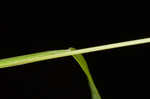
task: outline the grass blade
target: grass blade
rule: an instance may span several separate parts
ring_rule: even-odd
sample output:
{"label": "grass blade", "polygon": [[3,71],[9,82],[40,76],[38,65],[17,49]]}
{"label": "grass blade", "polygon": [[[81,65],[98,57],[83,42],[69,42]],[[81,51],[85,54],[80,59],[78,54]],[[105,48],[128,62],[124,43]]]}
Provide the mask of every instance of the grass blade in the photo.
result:
{"label": "grass blade", "polygon": [[[92,99],[101,99],[101,97],[94,83],[94,81],[91,75],[86,61],[83,56],[84,55],[79,54],[77,55],[73,55],[73,56],[75,59],[77,61],[84,72],[86,74],[90,88],[91,92]],[[71,51],[76,49],[74,48],[70,48]]]}

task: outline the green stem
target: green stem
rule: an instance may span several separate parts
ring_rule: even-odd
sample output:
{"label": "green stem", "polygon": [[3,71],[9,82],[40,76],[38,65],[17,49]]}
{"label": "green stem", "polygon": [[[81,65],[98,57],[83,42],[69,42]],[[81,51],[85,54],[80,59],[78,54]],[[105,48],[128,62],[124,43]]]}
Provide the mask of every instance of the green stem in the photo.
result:
{"label": "green stem", "polygon": [[53,51],[55,52],[51,54],[52,51],[41,52],[39,53],[32,54],[21,56],[14,57],[10,58],[2,59],[0,61],[0,68],[10,67],[13,66],[20,65],[24,64],[31,63],[44,60],[52,59],[61,57],[70,56],[74,55],[87,53],[92,52],[106,50],[116,48],[128,46],[137,45],[141,44],[150,43],[150,38],[146,38],[142,39],[129,41],[118,43],[111,44],[105,45],[94,47],[86,48],[72,51],[68,50],[63,50]]}

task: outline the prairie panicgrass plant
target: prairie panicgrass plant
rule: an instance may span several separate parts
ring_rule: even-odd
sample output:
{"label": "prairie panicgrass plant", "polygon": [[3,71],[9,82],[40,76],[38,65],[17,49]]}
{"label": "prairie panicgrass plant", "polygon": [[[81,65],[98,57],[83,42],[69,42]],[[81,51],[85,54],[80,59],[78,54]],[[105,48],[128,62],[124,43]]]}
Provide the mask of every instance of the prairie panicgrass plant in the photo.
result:
{"label": "prairie panicgrass plant", "polygon": [[74,58],[78,63],[84,72],[88,80],[88,82],[91,92],[92,99],[102,99],[95,85],[89,69],[87,63],[82,54],[88,53],[90,52],[101,51],[110,49],[123,47],[128,46],[137,45],[141,44],[150,43],[150,38],[143,38],[145,39],[140,39],[136,40],[128,41],[117,43],[104,45],[93,47],[81,49],[76,50],[75,48],[71,48],[63,50],[60,50],[48,51],[36,53],[20,56],[18,56],[10,58],[1,59],[0,62],[0,68],[5,68],[10,67],[17,66],[30,63],[41,61],[52,59],[68,56],[73,56]]}

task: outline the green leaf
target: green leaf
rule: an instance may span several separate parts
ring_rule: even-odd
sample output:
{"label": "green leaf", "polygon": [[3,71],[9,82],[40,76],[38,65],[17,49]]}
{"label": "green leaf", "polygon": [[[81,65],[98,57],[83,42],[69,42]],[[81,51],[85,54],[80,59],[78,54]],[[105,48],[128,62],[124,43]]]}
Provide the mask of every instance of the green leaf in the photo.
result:
{"label": "green leaf", "polygon": [[[84,57],[82,56],[84,55],[79,54],[77,55],[73,55],[73,56],[75,59],[77,61],[84,72],[86,74],[90,88],[91,92],[92,99],[101,99],[101,97],[94,83],[94,81],[91,75],[86,61]],[[74,48],[70,48],[71,51],[76,49]]]}

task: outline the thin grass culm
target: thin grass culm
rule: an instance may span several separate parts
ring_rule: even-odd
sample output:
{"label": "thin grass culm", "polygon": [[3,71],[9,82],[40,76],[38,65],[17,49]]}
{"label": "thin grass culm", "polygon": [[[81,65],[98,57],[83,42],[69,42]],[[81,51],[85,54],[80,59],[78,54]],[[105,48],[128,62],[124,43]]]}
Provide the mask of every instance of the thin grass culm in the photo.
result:
{"label": "thin grass culm", "polygon": [[145,39],[140,39],[136,40],[128,41],[117,43],[104,45],[93,47],[81,49],[76,50],[73,48],[71,48],[63,50],[57,50],[41,52],[31,54],[20,56],[18,56],[10,58],[0,59],[0,68],[3,68],[17,66],[30,63],[41,61],[52,59],[68,56],[73,56],[76,61],[77,61],[84,72],[86,76],[87,77],[91,92],[92,99],[102,99],[94,83],[94,81],[91,75],[86,61],[82,55],[80,54],[83,54],[97,51],[101,51],[110,49],[123,47],[128,46],[138,45],[141,44],[150,43],[150,38],[143,38]]}
{"label": "thin grass culm", "polygon": [[75,55],[80,54],[88,53],[97,51],[101,51],[110,49],[123,47],[128,46],[138,45],[141,44],[150,43],[150,38],[143,38],[145,39],[140,39],[136,40],[128,41],[118,43],[103,45],[100,46],[87,48],[75,50],[71,51],[67,49],[68,50],[62,50],[48,51],[42,52],[31,54],[20,56],[18,56],[10,58],[1,59],[0,62],[0,68],[3,68],[16,66],[30,63],[46,60],[58,58],[63,57]]}

